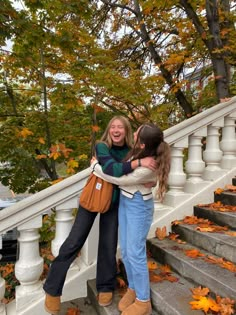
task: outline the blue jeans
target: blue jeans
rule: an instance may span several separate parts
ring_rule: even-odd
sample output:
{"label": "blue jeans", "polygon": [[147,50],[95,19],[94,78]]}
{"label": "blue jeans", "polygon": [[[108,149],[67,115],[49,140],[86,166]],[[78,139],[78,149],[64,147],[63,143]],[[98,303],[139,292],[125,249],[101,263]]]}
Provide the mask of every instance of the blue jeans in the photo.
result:
{"label": "blue jeans", "polygon": [[129,288],[135,290],[137,298],[142,301],[150,300],[150,290],[149,273],[147,263],[146,240],[152,221],[153,217],[154,205],[153,198],[144,201],[141,194],[138,192],[134,194],[133,198],[129,198],[121,194],[120,194],[119,217],[119,236],[122,259],[126,270],[129,286]]}

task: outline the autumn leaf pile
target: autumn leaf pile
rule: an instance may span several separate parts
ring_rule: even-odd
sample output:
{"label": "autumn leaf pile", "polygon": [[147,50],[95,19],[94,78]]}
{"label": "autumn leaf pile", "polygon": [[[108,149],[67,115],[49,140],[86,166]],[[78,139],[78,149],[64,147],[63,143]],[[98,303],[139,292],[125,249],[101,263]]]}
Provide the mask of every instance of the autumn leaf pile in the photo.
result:
{"label": "autumn leaf pile", "polygon": [[170,266],[166,265],[162,265],[158,266],[157,263],[151,260],[149,260],[148,263],[149,275],[151,283],[152,282],[160,282],[164,281],[177,282],[178,280],[178,278],[172,275]]}
{"label": "autumn leaf pile", "polygon": [[[192,293],[192,298],[195,300],[189,302],[193,310],[202,310],[204,314],[225,315],[231,315],[235,314],[234,311],[235,300],[231,300],[230,298],[223,298],[217,295],[215,299],[213,299],[208,288],[197,287],[197,288],[191,289]],[[216,264],[222,268],[230,271],[236,274],[236,265],[231,262],[226,260],[223,258],[204,254],[199,250],[195,248],[183,249],[177,246],[171,248],[177,250],[182,250],[185,255],[193,259],[203,259],[207,262],[212,264]],[[172,225],[185,224],[190,224],[197,225],[196,230],[203,232],[214,232],[227,233],[227,228],[225,227],[214,226],[213,223],[206,219],[197,218],[196,216],[186,216],[182,221],[177,221],[172,222]],[[157,228],[155,232],[155,236],[160,240],[167,238],[171,240],[180,244],[184,244],[187,243],[179,239],[179,235],[175,233],[171,233],[167,234],[166,226],[161,228]],[[148,269],[152,269],[152,262]],[[236,236],[233,231],[231,236]],[[155,277],[158,279],[158,276]]]}

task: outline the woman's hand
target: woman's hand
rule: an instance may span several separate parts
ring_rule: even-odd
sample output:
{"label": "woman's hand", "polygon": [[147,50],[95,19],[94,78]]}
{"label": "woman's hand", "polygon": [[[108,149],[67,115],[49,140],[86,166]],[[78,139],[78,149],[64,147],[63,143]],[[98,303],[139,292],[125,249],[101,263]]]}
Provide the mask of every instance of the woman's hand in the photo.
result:
{"label": "woman's hand", "polygon": [[142,158],[141,161],[141,166],[148,168],[154,171],[157,169],[157,161],[152,157],[144,157],[146,158]]}
{"label": "woman's hand", "polygon": [[94,156],[93,156],[90,161],[90,166],[95,160],[96,162],[96,157]]}

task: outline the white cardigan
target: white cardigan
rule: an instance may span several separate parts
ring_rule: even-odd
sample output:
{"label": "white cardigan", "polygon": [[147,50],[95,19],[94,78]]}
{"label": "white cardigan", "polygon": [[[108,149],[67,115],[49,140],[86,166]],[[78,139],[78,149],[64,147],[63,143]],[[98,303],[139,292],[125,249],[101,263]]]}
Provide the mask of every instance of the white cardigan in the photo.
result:
{"label": "white cardigan", "polygon": [[94,169],[94,174],[99,177],[106,181],[110,182],[119,186],[121,190],[121,193],[129,198],[132,198],[135,192],[139,191],[142,195],[144,200],[147,200],[153,197],[152,192],[152,188],[146,188],[143,184],[151,182],[155,182],[156,184],[157,178],[157,174],[151,170],[147,168],[142,166],[137,168],[132,172],[126,175],[119,177],[114,177],[103,173],[102,168],[96,159],[90,166],[93,171]]}

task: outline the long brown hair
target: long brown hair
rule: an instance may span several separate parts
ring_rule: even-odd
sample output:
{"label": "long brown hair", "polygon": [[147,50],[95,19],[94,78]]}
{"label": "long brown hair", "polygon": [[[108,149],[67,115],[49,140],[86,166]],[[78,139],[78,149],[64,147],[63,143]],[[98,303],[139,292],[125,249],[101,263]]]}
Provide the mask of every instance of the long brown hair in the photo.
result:
{"label": "long brown hair", "polygon": [[109,122],[104,133],[103,134],[99,142],[103,142],[107,144],[110,149],[112,146],[112,140],[109,133],[110,128],[112,124],[115,120],[119,120],[123,125],[125,129],[125,141],[126,145],[130,148],[132,148],[132,142],[133,144],[132,137],[132,129],[129,120],[123,116],[121,116],[117,115],[119,116],[114,116]]}
{"label": "long brown hair", "polygon": [[[164,140],[164,136],[163,132],[159,127],[152,123],[146,123],[141,126],[138,131],[137,139],[132,150],[128,153],[127,159],[140,159],[148,156],[152,156],[156,158],[157,162],[158,187],[157,194],[158,198],[162,201],[167,187],[168,177],[170,169],[170,148],[168,144]],[[145,144],[144,149],[140,148],[140,144]]]}

